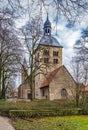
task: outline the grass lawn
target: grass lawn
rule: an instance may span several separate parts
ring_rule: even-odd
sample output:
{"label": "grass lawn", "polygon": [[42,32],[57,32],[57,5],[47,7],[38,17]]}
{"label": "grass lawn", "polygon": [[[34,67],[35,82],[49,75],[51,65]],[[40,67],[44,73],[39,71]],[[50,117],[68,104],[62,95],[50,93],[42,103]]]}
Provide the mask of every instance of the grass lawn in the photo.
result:
{"label": "grass lawn", "polygon": [[27,120],[17,119],[14,121],[12,123],[16,130],[88,130],[88,116],[65,116],[63,117],[51,117],[39,119],[38,118],[36,119],[31,119]]}

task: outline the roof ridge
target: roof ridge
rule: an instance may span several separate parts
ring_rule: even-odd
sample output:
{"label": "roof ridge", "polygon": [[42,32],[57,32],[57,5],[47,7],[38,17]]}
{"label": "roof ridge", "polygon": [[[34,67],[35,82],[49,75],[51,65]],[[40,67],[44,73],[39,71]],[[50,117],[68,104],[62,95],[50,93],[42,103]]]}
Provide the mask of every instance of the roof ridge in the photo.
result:
{"label": "roof ridge", "polygon": [[62,69],[63,65],[59,67],[52,71],[43,82],[40,87],[41,88],[44,86],[46,86],[51,82],[53,78],[57,73],[60,69],[61,67]]}

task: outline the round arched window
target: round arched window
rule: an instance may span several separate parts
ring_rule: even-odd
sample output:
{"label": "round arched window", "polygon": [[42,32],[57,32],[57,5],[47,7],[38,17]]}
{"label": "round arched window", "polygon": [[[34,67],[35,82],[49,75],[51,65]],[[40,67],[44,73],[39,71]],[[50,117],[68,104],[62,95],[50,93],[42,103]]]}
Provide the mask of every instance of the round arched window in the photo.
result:
{"label": "round arched window", "polygon": [[64,87],[61,91],[61,95],[62,97],[66,97],[67,95],[67,91]]}

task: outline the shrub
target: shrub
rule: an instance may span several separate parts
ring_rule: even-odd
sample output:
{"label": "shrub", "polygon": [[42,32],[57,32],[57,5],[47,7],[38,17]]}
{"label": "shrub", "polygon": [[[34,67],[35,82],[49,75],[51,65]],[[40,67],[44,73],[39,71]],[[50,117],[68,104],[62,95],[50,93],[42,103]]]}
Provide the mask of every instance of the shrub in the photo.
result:
{"label": "shrub", "polygon": [[86,103],[83,107],[83,113],[84,115],[88,115],[88,103]]}
{"label": "shrub", "polygon": [[58,116],[73,115],[77,115],[82,114],[82,110],[79,108],[75,108],[77,109],[67,109],[53,110],[43,110],[39,109],[31,110],[10,110],[9,113],[10,117],[14,118],[18,117],[23,118],[33,118],[38,117],[53,116]]}

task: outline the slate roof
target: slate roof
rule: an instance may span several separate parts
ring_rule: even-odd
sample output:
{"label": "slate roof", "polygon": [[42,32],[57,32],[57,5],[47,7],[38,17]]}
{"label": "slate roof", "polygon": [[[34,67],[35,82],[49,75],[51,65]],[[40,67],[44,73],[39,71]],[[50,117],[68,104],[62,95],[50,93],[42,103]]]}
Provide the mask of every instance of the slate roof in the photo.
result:
{"label": "slate roof", "polygon": [[50,35],[48,35],[50,36],[46,35],[44,36],[40,39],[39,44],[42,45],[54,46],[63,48],[60,44],[57,39]]}

